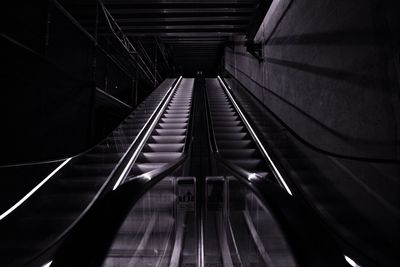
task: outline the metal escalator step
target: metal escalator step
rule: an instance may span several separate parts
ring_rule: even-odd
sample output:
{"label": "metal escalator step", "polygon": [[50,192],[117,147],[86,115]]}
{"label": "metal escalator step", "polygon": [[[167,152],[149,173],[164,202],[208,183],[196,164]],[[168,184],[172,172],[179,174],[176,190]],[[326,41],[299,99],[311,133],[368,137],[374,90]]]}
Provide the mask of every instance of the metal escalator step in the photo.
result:
{"label": "metal escalator step", "polygon": [[180,143],[165,144],[153,143],[150,143],[146,144],[143,150],[145,152],[179,152],[183,150],[184,144]]}
{"label": "metal escalator step", "polygon": [[190,115],[186,114],[165,114],[164,113],[163,118],[186,118]]}
{"label": "metal escalator step", "polygon": [[244,132],[245,130],[244,126],[214,126],[213,128],[216,133],[237,133]]}
{"label": "metal escalator step", "polygon": [[249,138],[249,136],[246,132],[238,133],[220,133],[216,132],[215,135],[216,139],[219,140],[244,140]]}
{"label": "metal escalator step", "polygon": [[210,109],[212,112],[217,111],[233,111],[231,112],[235,111],[233,107],[230,105],[213,105],[215,106],[211,106]]}
{"label": "metal escalator step", "polygon": [[236,115],[236,112],[225,110],[217,111],[213,111],[211,108],[211,113],[213,117],[220,116],[232,116]]}
{"label": "metal escalator step", "polygon": [[158,135],[168,136],[181,135],[185,135],[186,133],[186,129],[155,129],[153,133],[154,135],[154,133]]}
{"label": "metal escalator step", "polygon": [[259,156],[259,152],[255,149],[234,149],[228,148],[226,149],[220,149],[221,156],[225,158],[231,158],[229,159],[240,158],[248,158],[252,157]]}
{"label": "metal escalator step", "polygon": [[249,148],[253,148],[255,147],[254,143],[250,140],[228,140],[230,141],[224,140],[217,140],[217,144],[220,149],[230,148],[237,149]]}
{"label": "metal escalator step", "polygon": [[161,118],[161,122],[166,123],[187,123],[189,119],[190,118]]}
{"label": "metal escalator step", "polygon": [[237,165],[247,170],[259,170],[264,166],[263,164],[263,160],[259,159],[230,159],[229,161],[236,165]]}
{"label": "metal escalator step", "polygon": [[168,107],[169,110],[175,110],[173,109],[179,110],[183,109],[188,110],[190,108],[191,104],[190,102],[184,102],[178,103],[177,102],[170,104]]}
{"label": "metal escalator step", "polygon": [[187,114],[187,115],[189,114],[189,110],[173,109],[169,109],[171,110],[168,110],[164,113],[167,114]]}
{"label": "metal escalator step", "polygon": [[179,143],[183,143],[185,139],[186,136],[182,135],[178,136],[154,136],[154,135],[149,138],[149,142],[160,143]]}
{"label": "metal escalator step", "polygon": [[137,163],[166,163],[171,162],[179,158],[182,154],[183,153],[177,152],[144,152],[139,155],[139,156],[137,160]]}
{"label": "metal escalator step", "polygon": [[241,121],[237,120],[236,121],[234,120],[235,121],[229,120],[231,121],[218,120],[220,121],[213,121],[214,130],[217,127],[231,127],[238,126],[242,124]]}
{"label": "metal escalator step", "polygon": [[211,118],[214,125],[215,122],[222,121],[220,120],[225,121],[235,121],[239,120],[239,118],[236,114],[235,116],[211,116]]}
{"label": "metal escalator step", "polygon": [[162,128],[160,129],[183,129],[187,128],[188,123],[158,123],[156,128],[158,129]]}

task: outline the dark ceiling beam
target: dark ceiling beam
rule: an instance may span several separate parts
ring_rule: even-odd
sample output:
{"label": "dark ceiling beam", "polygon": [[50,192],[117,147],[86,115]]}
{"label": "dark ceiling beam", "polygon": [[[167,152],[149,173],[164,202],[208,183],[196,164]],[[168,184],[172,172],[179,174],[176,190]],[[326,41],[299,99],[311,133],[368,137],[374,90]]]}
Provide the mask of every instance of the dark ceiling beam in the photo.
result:
{"label": "dark ceiling beam", "polygon": [[[208,24],[212,23],[216,24],[221,22],[226,24],[233,23],[237,23],[244,24],[250,22],[250,16],[219,16],[217,17],[186,17],[156,18],[152,17],[142,18],[133,17],[125,18],[116,18],[116,20],[119,25],[132,24],[159,24],[166,25],[180,23],[191,23],[200,24],[204,23]],[[83,17],[79,20],[81,24],[86,24],[90,25],[93,24],[93,20],[86,17]],[[103,21],[99,23],[105,24],[107,22]]]}
{"label": "dark ceiling beam", "polygon": [[127,8],[119,9],[115,9],[111,7],[109,10],[112,15],[115,16],[119,14],[128,14],[132,15],[137,14],[152,14],[156,13],[169,14],[177,14],[181,13],[188,14],[194,13],[198,14],[207,13],[207,14],[212,13],[222,14],[230,13],[234,14],[235,13],[249,13],[253,12],[253,8],[220,8],[216,7],[212,8],[175,8],[157,9],[151,8],[145,9],[139,8],[131,9]]}
{"label": "dark ceiling beam", "polygon": [[[216,36],[231,37],[237,34],[233,33],[234,32],[224,32],[218,31],[220,32],[160,32],[157,34],[155,35],[163,37],[164,36],[181,36],[179,37],[185,36],[189,37],[198,36],[208,36],[206,37],[212,36]],[[142,32],[144,33],[127,33],[128,36],[154,36],[154,33],[148,33]]]}
{"label": "dark ceiling beam", "polygon": [[220,42],[225,40],[225,38],[223,37],[183,37],[185,38],[179,37],[163,37],[163,41],[166,42],[174,42],[193,43],[203,43],[201,42],[213,44],[216,43],[220,43]]}
{"label": "dark ceiling beam", "polygon": [[[200,70],[213,75],[217,72],[220,58],[223,54],[223,45],[234,36],[248,34],[249,27],[254,20],[254,15],[261,2],[270,0],[102,0],[124,32],[132,40],[140,40],[151,54],[154,46],[154,37],[158,37],[171,51],[176,69],[184,73],[191,73]],[[67,2],[75,17],[87,28],[94,31],[96,17],[94,0],[62,0]],[[100,16],[97,26],[100,31],[98,37],[103,38],[113,38],[104,17]]]}
{"label": "dark ceiling beam", "polygon": [[109,8],[138,8],[142,7],[155,8],[166,8],[170,7],[181,8],[206,7],[226,7],[230,8],[235,7],[250,8],[254,7],[256,1],[226,1],[216,0],[218,1],[211,0],[207,1],[203,0],[193,1],[187,0],[175,1],[177,0],[171,1],[167,1],[163,0],[163,1],[158,0],[154,1],[148,0],[141,0],[143,1],[138,0],[134,1],[130,0],[120,1],[112,0],[107,1],[103,1]]}
{"label": "dark ceiling beam", "polygon": [[166,31],[185,30],[185,31],[192,30],[199,31],[212,30],[219,29],[225,31],[237,30],[238,29],[245,30],[246,28],[241,25],[233,25],[229,24],[222,25],[218,24],[214,25],[208,25],[202,24],[204,25],[161,25],[145,26],[147,25],[134,26],[128,25],[130,26],[121,26],[122,29],[127,32],[135,30],[147,30],[156,31],[158,30],[163,31],[168,30]]}
{"label": "dark ceiling beam", "polygon": [[[252,16],[252,12],[208,12],[198,13],[194,11],[192,12],[168,13],[163,12],[143,13],[132,13],[116,14],[112,14],[116,20],[122,19],[139,18],[137,19],[144,18],[155,18],[153,19],[164,18],[168,19],[175,18],[189,18],[194,17],[198,18],[207,17],[215,18],[222,17],[230,17],[228,16],[242,17],[247,19]],[[83,12],[77,12],[73,15],[77,20],[90,19],[90,20],[95,19],[96,15],[93,11],[89,13],[87,12],[81,13]]]}
{"label": "dark ceiling beam", "polygon": [[[195,22],[199,24],[204,22],[207,23],[213,22],[218,23],[224,22],[222,23],[233,22],[239,22],[244,23],[249,21],[251,17],[247,15],[245,16],[228,16],[224,16],[204,17],[203,16],[199,17],[175,17],[167,18],[163,17],[153,18],[155,17],[149,18],[150,17],[144,18],[131,17],[129,18],[115,18],[120,23],[184,23],[191,22],[191,23]],[[84,22],[86,21],[81,21]]]}

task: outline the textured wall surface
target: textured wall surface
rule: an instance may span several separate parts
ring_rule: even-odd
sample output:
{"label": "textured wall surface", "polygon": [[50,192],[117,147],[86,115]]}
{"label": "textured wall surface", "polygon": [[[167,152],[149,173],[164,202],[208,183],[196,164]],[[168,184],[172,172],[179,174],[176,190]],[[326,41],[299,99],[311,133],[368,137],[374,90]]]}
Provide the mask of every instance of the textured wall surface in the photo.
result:
{"label": "textured wall surface", "polygon": [[255,39],[263,43],[263,61],[259,61],[246,51],[243,40],[236,40],[235,45],[225,50],[225,68],[253,93],[259,99],[277,114],[292,128],[305,139],[317,146],[330,151],[348,155],[387,158],[399,158],[399,85],[398,22],[395,15],[395,1],[341,1],[281,0],[274,3]]}

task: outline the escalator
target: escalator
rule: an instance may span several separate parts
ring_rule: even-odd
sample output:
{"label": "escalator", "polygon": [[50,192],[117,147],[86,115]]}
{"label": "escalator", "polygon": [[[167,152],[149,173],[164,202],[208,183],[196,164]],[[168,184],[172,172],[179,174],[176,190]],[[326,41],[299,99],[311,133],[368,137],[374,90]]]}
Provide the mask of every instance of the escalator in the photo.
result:
{"label": "escalator", "polygon": [[300,199],[290,194],[276,175],[276,171],[264,158],[259,145],[237,109],[217,79],[198,81],[183,79],[168,103],[168,108],[162,109],[148,130],[130,161],[131,167],[126,170],[127,174],[114,190],[104,195],[71,231],[53,258],[48,258],[50,266],[271,266],[346,266],[341,251],[324,227],[318,223]]}
{"label": "escalator", "polygon": [[[99,197],[109,190],[114,183],[116,175],[126,159],[129,150],[138,138],[165,96],[170,92],[173,86],[178,81],[174,79],[167,79],[144,101],[103,141],[90,150],[76,157],[67,159],[44,179],[41,183],[30,191],[20,192],[22,196],[26,194],[18,203],[6,211],[0,222],[0,249],[1,253],[0,260],[2,266],[21,266],[52,252],[69,231],[87,211]],[[9,177],[11,179],[16,172],[20,177],[29,176],[39,173],[32,171],[39,167],[22,168],[17,166],[0,169],[3,178]],[[29,169],[29,173],[20,174],[23,169]],[[11,188],[0,188],[6,192]]]}
{"label": "escalator", "polygon": [[183,79],[175,94],[173,96],[160,120],[157,124],[153,132],[132,168],[130,175],[135,176],[160,168],[169,163],[181,157],[184,151],[185,140],[187,137],[192,101],[193,87],[194,79]]}
{"label": "escalator", "polygon": [[[292,183],[292,188],[297,191],[312,208],[331,230],[345,251],[358,259],[359,265],[364,266],[395,266],[398,262],[398,249],[400,242],[398,227],[399,223],[398,200],[392,198],[399,190],[399,185],[395,181],[400,169],[398,164],[383,161],[376,159],[366,159],[331,153],[312,146],[299,136],[263,105],[240,84],[234,79],[226,79],[227,85],[237,99],[244,112],[256,127],[260,138],[273,152]],[[380,171],[389,169],[388,175]],[[386,185],[384,191],[382,185]]]}
{"label": "escalator", "polygon": [[206,84],[208,100],[213,130],[216,141],[217,148],[222,157],[234,164],[245,170],[250,174],[263,178],[268,178],[272,179],[269,169],[264,159],[248,131],[228,97],[219,83],[218,79],[207,79]]}
{"label": "escalator", "polygon": [[[128,215],[118,232],[103,264],[105,266],[157,266],[162,259],[172,252],[170,238],[174,225],[174,208],[176,200],[174,186],[176,180],[170,177],[162,180],[142,199]],[[180,158],[185,152],[189,131],[194,79],[183,79],[156,125],[151,135],[144,146],[125,181],[137,179],[138,176],[147,179],[151,179],[154,172]],[[133,230],[135,238],[131,238]]]}

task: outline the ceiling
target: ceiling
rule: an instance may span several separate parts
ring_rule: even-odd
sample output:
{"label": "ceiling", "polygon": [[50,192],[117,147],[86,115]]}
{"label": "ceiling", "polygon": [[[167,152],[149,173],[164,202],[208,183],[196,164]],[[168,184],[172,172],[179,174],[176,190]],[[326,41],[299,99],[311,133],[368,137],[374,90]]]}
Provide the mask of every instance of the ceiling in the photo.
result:
{"label": "ceiling", "polygon": [[[201,70],[208,76],[217,73],[223,51],[224,44],[232,37],[236,35],[246,35],[249,31],[257,13],[260,9],[259,3],[266,0],[196,0],[104,0],[105,5],[125,34],[132,39],[140,37],[145,43],[153,41],[152,37],[156,36],[171,50],[174,65],[178,73],[186,75],[192,75]],[[85,26],[93,25],[93,20],[96,8],[92,1],[65,0],[79,21]],[[99,31],[106,26],[105,24],[99,26]]]}

